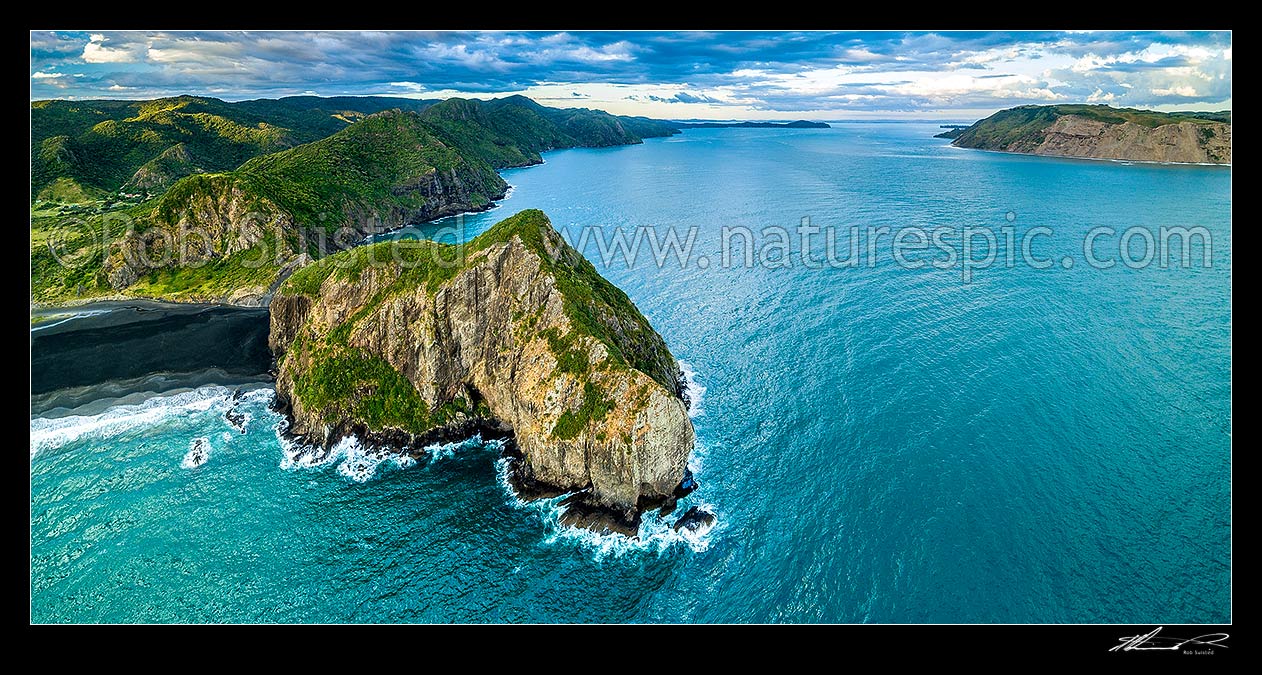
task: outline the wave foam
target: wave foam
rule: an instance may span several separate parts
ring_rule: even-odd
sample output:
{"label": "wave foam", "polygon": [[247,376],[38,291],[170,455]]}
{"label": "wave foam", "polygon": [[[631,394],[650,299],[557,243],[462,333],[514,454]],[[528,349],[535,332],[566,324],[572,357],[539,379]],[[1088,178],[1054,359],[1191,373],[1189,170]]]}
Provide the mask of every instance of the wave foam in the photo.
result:
{"label": "wave foam", "polygon": [[209,458],[211,450],[211,446],[208,437],[199,437],[194,439],[190,443],[190,449],[185,455],[181,462],[181,467],[187,469],[194,469],[204,464]]}
{"label": "wave foam", "polygon": [[[150,426],[169,420],[207,411],[217,406],[224,407],[231,398],[233,390],[220,386],[206,386],[194,390],[149,398],[139,403],[111,407],[96,415],[49,418],[36,417],[30,420],[30,453],[32,458],[42,451],[54,450],[84,438],[107,439],[116,437],[141,427]],[[263,391],[270,398],[271,392]]]}
{"label": "wave foam", "polygon": [[497,450],[503,447],[504,440],[495,439],[484,442],[479,432],[468,439],[442,444],[433,444],[422,448],[429,456],[429,464],[454,457],[457,451],[478,449]]}
{"label": "wave foam", "polygon": [[318,468],[336,463],[338,473],[355,482],[364,483],[374,478],[383,465],[391,465],[400,469],[406,469],[416,464],[416,460],[408,455],[363,444],[357,437],[347,436],[326,451],[318,447],[306,445],[283,437],[283,424],[277,424],[277,431],[283,455],[279,467],[286,470]]}
{"label": "wave foam", "polygon": [[[286,470],[316,468],[336,464],[337,472],[350,480],[361,483],[370,481],[384,468],[406,469],[416,465],[418,461],[413,456],[393,450],[366,444],[354,436],[345,437],[327,451],[315,446],[306,445],[285,437],[283,421],[275,426],[283,455],[279,467]],[[427,464],[432,464],[455,456],[458,451],[474,449],[497,449],[502,447],[503,440],[483,441],[480,435],[475,435],[467,439],[443,444],[433,444],[423,448],[429,457]]]}
{"label": "wave foam", "polygon": [[[544,543],[551,546],[560,543],[575,544],[590,551],[597,561],[633,554],[654,553],[659,555],[677,546],[685,546],[696,554],[709,550],[722,523],[713,505],[690,498],[682,499],[673,515],[664,518],[655,513],[644,514],[637,537],[633,538],[617,533],[603,534],[567,525],[560,521],[564,511],[559,504],[567,495],[527,502],[517,496],[510,483],[510,459],[504,458],[496,462],[497,481],[508,495],[510,504],[516,509],[537,511],[545,529]],[[701,531],[674,531],[672,518],[680,517],[694,504],[716,514],[714,525]]]}
{"label": "wave foam", "polygon": [[707,390],[705,386],[699,383],[696,378],[696,374],[691,365],[684,361],[679,360],[678,365],[684,376],[685,384],[685,391],[689,402],[688,409],[688,415],[692,418],[696,418],[704,415],[704,410],[701,405],[704,396]]}

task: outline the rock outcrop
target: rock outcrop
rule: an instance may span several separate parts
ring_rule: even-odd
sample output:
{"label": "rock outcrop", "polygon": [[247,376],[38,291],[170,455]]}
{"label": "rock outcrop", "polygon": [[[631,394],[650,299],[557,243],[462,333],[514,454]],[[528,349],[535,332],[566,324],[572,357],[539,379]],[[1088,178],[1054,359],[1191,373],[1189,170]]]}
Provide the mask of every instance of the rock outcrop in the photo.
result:
{"label": "rock outcrop", "polygon": [[1184,122],[1163,125],[1151,128],[1130,122],[1113,124],[1074,115],[1067,115],[1059,118],[1045,130],[1043,140],[1031,150],[1031,154],[1057,156],[1143,161],[1194,163],[1231,163],[1231,125],[1218,122]]}
{"label": "rock outcrop", "polygon": [[576,492],[571,502],[589,528],[634,532],[641,510],[670,502],[683,481],[694,440],[677,365],[663,341],[623,292],[598,275],[592,265],[560,238],[541,211],[522,211],[461,247],[425,242],[373,244],[334,255],[300,269],[283,284],[271,303],[271,345],[278,359],[277,399],[291,418],[290,433],[313,445],[327,447],[349,433],[416,451],[426,443],[475,430],[509,433],[515,438],[514,482],[524,497]]}
{"label": "rock outcrop", "polygon": [[1168,113],[1090,105],[1058,105],[1054,106],[1023,106],[998,112],[955,135],[943,134],[938,136],[955,138],[953,146],[1049,156],[1160,162],[1231,164],[1231,133],[1230,112],[1210,113]]}

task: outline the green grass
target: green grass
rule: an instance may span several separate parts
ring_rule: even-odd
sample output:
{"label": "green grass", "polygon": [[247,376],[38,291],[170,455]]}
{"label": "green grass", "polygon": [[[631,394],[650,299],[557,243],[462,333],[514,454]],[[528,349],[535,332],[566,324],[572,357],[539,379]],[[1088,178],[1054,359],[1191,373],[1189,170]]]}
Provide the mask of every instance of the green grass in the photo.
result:
{"label": "green grass", "polygon": [[[426,111],[439,102],[383,97],[294,97],[232,102],[207,97],[183,96],[143,101],[35,101],[31,103],[32,196],[59,178],[69,178],[86,188],[111,192],[126,187],[139,172],[151,180],[132,189],[147,189],[155,196],[178,178],[198,172],[221,172],[234,169],[252,157],[325,138],[372,114],[394,109],[415,112]],[[637,142],[641,138],[678,132],[667,123],[643,118],[616,117],[599,111],[547,108],[521,96],[496,100],[455,103],[431,116],[435,133],[498,168],[538,162],[538,151],[555,148]],[[483,116],[483,129],[470,131],[465,124],[448,125],[443,120],[461,119],[450,114],[462,105],[475,107]],[[179,146],[188,159],[178,162],[162,162],[161,157]]]}
{"label": "green grass", "polygon": [[601,421],[616,405],[614,401],[605,397],[604,393],[592,381],[586,381],[584,385],[584,398],[582,403],[576,410],[562,412],[552,432],[553,437],[564,440],[570,440],[579,436],[591,423]]}
{"label": "green grass", "polygon": [[550,328],[542,332],[557,362],[557,368],[559,372],[585,376],[591,369],[590,360],[587,350],[575,347],[576,335],[572,332],[568,333],[563,337],[559,336],[556,328]]}
{"label": "green grass", "polygon": [[32,217],[30,261],[31,269],[31,301],[52,304],[113,294],[102,268],[105,258],[101,243],[107,232],[110,241],[123,236],[130,221],[128,212],[118,210],[106,213],[85,213],[81,217],[58,213],[48,216]]}
{"label": "green grass", "polygon": [[376,114],[331,137],[285,151],[256,158],[242,165],[234,174],[245,191],[265,196],[294,217],[300,223],[314,226],[323,224],[333,228],[344,224],[347,214],[357,211],[379,212],[394,208],[417,210],[426,203],[418,191],[401,191],[399,186],[414,185],[436,172],[458,174],[463,184],[484,203],[503,191],[504,183],[485,161],[435,137],[417,114]]}
{"label": "green grass", "polygon": [[310,371],[295,380],[295,393],[306,408],[320,411],[329,422],[350,418],[361,420],[372,429],[396,428],[418,434],[432,428],[435,419],[431,417],[428,405],[410,383],[383,359],[348,349],[319,356]]}
{"label": "green grass", "polygon": [[1054,106],[1059,115],[1077,115],[1109,123],[1130,122],[1151,128],[1169,124],[1188,122],[1203,124],[1213,122],[1231,123],[1231,111],[1207,112],[1195,112],[1185,111],[1166,113],[1154,111],[1126,108],[1115,108],[1104,105],[1071,104]]}
{"label": "green grass", "polygon": [[41,189],[37,196],[39,200],[69,204],[82,204],[98,202],[105,197],[105,193],[99,190],[82,186],[73,179],[68,177],[58,177]]}
{"label": "green grass", "polygon": [[225,297],[240,289],[254,287],[267,288],[276,278],[280,270],[274,261],[275,248],[267,244],[260,245],[199,266],[165,267],[151,271],[125,290],[129,294],[141,297],[164,298],[175,301],[205,301]]}
{"label": "green grass", "polygon": [[374,430],[397,429],[413,434],[420,434],[464,417],[490,418],[490,412],[484,401],[471,402],[460,395],[431,410],[428,404],[409,381],[382,358],[340,345],[322,345],[317,348],[312,369],[295,377],[295,394],[307,409],[320,411],[322,418],[331,425],[344,420],[355,420]]}
{"label": "green grass", "polygon": [[[329,136],[347,126],[347,115],[358,116],[394,107],[421,110],[429,104],[396,99],[323,99],[311,98],[250,101],[231,103],[208,97],[181,96],[147,101],[35,101],[31,105],[33,195],[58,178],[70,178],[84,186],[107,191],[123,189],[140,170],[159,174],[152,183],[144,187],[158,193],[177,178],[199,171],[228,171],[252,157]],[[189,160],[174,163],[161,161],[162,156],[181,146]],[[338,110],[348,104],[360,111]]]}

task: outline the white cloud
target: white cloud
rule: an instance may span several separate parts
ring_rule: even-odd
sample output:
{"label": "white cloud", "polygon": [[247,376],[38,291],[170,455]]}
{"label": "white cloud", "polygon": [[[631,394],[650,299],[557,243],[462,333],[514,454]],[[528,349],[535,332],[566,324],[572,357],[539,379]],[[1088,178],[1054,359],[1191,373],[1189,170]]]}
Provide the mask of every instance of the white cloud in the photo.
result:
{"label": "white cloud", "polygon": [[100,34],[92,34],[89,41],[85,46],[81,57],[84,62],[96,64],[133,62],[138,60],[141,45],[130,45],[123,47],[110,47],[105,45],[106,37]]}
{"label": "white cloud", "polygon": [[628,61],[633,60],[630,42],[622,41],[595,49],[585,46],[569,51],[567,55],[575,60],[586,62],[593,62]]}
{"label": "white cloud", "polygon": [[427,88],[422,84],[414,82],[401,81],[399,82],[392,82],[388,83],[388,86],[412,92],[419,92],[426,91]]}
{"label": "white cloud", "polygon": [[1105,103],[1113,101],[1116,97],[1114,93],[1110,92],[1105,92],[1100,88],[1097,87],[1095,91],[1087,98],[1087,103]]}
{"label": "white cloud", "polygon": [[886,57],[876,53],[866,48],[851,48],[843,51],[843,58],[848,61],[871,62],[886,60]]}
{"label": "white cloud", "polygon": [[1156,88],[1152,89],[1152,93],[1157,96],[1179,96],[1188,98],[1192,98],[1198,96],[1197,90],[1190,86],[1182,85],[1165,88]]}
{"label": "white cloud", "polygon": [[990,111],[1030,102],[1085,101],[1144,107],[1159,105],[1220,105],[1231,98],[1230,33],[1099,32],[1086,34],[1008,33],[673,33],[381,31],[277,32],[32,32],[31,37],[31,95],[35,98],[57,96],[107,96],[125,89],[128,97],[193,92],[233,99],[299,94],[316,88],[322,95],[375,94],[431,98],[454,95],[484,97],[524,92],[559,105],[585,105],[630,113],[664,117],[777,118],[820,117],[830,119],[885,113],[933,115],[942,111]]}

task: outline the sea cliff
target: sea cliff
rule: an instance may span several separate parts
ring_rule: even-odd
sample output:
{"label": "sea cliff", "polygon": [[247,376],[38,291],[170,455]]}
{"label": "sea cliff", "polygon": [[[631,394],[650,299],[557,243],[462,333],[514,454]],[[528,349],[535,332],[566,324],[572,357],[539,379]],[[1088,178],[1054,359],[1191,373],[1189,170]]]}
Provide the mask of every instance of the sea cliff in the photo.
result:
{"label": "sea cliff", "polygon": [[513,437],[513,482],[524,497],[577,493],[567,503],[569,521],[595,529],[635,533],[642,511],[672,504],[686,488],[686,466],[694,441],[678,366],[662,339],[622,291],[601,277],[587,260],[562,241],[542,212],[530,209],[505,220],[462,247],[425,242],[375,244],[336,254],[298,270],[282,285],[271,304],[271,345],[278,359],[277,398],[291,420],[290,434],[317,448],[326,448],[348,434],[416,452],[426,444],[476,431]]}
{"label": "sea cliff", "polygon": [[999,112],[958,133],[952,144],[961,147],[1050,156],[1159,162],[1231,164],[1231,112],[1201,113],[1183,112],[1169,113],[1091,105],[1059,105],[1055,106],[1023,106]]}

